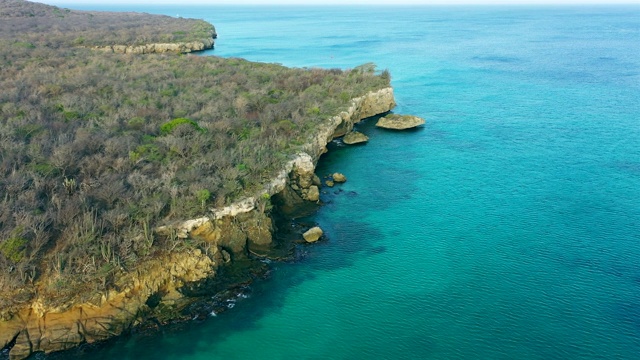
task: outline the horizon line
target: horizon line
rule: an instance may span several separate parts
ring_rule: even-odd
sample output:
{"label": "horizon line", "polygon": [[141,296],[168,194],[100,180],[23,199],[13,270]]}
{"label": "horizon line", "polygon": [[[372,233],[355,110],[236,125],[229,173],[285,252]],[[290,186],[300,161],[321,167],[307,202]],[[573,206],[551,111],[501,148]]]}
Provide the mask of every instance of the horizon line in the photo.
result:
{"label": "horizon line", "polygon": [[[159,1],[151,6],[173,5],[188,6],[296,6],[304,7],[313,6],[327,7],[328,6],[362,6],[366,7],[377,6],[417,6],[421,7],[436,6],[549,6],[553,7],[562,6],[610,6],[621,5],[640,6],[640,1],[634,0],[620,0],[611,2],[602,0],[588,1],[552,1],[548,0],[538,1],[524,1],[515,3],[503,0],[501,1],[466,1],[454,2],[438,1],[425,3],[421,2],[403,1],[391,3],[392,2],[379,2],[373,3],[360,0],[352,2],[333,2],[332,0],[320,2],[306,2],[302,3],[283,1],[275,1],[270,3],[260,2],[254,0],[250,0],[246,2],[229,0],[225,0],[215,3],[196,1],[189,1],[170,0],[166,1]],[[110,1],[94,0],[67,1],[45,0],[30,0],[50,5],[62,6],[73,5],[151,5],[143,0],[114,0]]]}

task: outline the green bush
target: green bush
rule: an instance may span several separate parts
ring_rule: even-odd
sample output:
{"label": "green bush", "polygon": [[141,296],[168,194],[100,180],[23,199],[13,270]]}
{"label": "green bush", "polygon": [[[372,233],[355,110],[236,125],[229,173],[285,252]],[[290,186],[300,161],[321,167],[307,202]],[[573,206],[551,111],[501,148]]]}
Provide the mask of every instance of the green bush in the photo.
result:
{"label": "green bush", "polygon": [[129,155],[132,161],[136,161],[141,158],[150,161],[161,161],[164,159],[164,155],[160,149],[157,144],[145,144],[137,147],[135,151],[132,151]]}
{"label": "green bush", "polygon": [[21,48],[29,49],[33,49],[36,47],[33,43],[27,42],[17,41],[13,43],[13,46]]}
{"label": "green bush", "polygon": [[140,130],[145,125],[146,121],[144,118],[140,117],[134,117],[129,120],[128,119],[127,126],[128,128],[134,130]]}
{"label": "green bush", "polygon": [[0,253],[7,259],[14,263],[18,263],[25,257],[26,251],[26,247],[28,243],[28,240],[20,237],[14,237],[6,240],[0,244]]}
{"label": "green bush", "polygon": [[59,175],[59,171],[56,167],[49,163],[32,163],[31,165],[30,163],[30,168],[38,174],[44,177],[55,176]]}
{"label": "green bush", "polygon": [[160,128],[161,135],[167,135],[171,133],[174,129],[180,125],[185,124],[191,125],[195,129],[200,132],[204,132],[205,130],[199,126],[196,122],[190,119],[186,118],[177,118],[163,124]]}
{"label": "green bush", "polygon": [[202,208],[204,209],[206,202],[211,198],[211,194],[209,190],[205,189],[203,189],[196,192],[196,197],[200,203]]}

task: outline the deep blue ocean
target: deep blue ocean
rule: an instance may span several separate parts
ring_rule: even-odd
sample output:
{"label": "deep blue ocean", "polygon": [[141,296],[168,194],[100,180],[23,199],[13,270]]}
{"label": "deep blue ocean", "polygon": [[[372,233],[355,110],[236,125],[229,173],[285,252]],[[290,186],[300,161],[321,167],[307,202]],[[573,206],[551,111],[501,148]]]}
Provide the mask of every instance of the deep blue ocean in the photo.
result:
{"label": "deep blue ocean", "polygon": [[612,7],[170,7],[141,5],[100,9],[133,10],[206,19],[215,25],[219,35],[215,49],[204,54],[240,58],[297,67],[352,68],[368,61],[390,70],[398,104],[395,112],[423,116],[428,123],[420,130],[401,133],[381,130],[366,122],[357,129],[371,137],[368,145],[353,147],[335,146],[321,159],[318,175],[341,171],[349,178],[346,184],[324,192],[325,205],[311,219],[324,229],[328,240],[304,248],[305,256],[296,263],[274,263],[271,278],[253,283],[249,297],[237,299],[233,309],[207,320],[185,324],[151,335],[133,334],[97,351],[87,350],[86,359],[636,359],[640,359],[640,6]]}

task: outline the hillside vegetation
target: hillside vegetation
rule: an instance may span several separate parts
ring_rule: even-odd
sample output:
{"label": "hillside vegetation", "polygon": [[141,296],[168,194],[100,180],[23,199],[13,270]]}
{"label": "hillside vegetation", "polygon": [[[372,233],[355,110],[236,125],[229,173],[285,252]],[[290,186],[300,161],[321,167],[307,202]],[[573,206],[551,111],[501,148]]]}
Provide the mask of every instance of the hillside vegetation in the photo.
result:
{"label": "hillside vegetation", "polygon": [[[74,11],[22,1],[2,0],[0,4],[0,209],[0,308],[6,309],[30,299],[36,292],[63,299],[79,292],[107,289],[116,273],[131,271],[143,260],[176,246],[175,239],[158,237],[151,229],[170,222],[205,215],[209,208],[224,205],[257,188],[276,173],[289,158],[299,150],[320,122],[346,108],[351,98],[389,85],[388,72],[377,76],[370,64],[353,70],[290,69],[279,65],[249,62],[244,60],[174,54],[128,55],[98,52],[79,46],[198,39],[214,28],[203,21],[138,14],[123,14]],[[178,246],[198,246],[196,241],[185,241]]]}
{"label": "hillside vegetation", "polygon": [[53,48],[77,46],[138,45],[152,43],[166,43],[200,41],[216,37],[215,27],[203,20],[176,18],[160,15],[152,15],[140,13],[80,11],[61,8],[19,0],[0,0],[0,37],[4,39],[12,39],[23,46],[31,46],[37,44]]}

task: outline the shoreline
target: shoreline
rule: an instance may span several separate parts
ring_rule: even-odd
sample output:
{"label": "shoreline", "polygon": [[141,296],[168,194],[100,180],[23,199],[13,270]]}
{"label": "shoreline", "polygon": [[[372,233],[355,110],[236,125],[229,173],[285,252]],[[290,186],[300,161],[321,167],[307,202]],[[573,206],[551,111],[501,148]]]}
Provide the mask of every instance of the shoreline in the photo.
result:
{"label": "shoreline", "polygon": [[[47,306],[44,299],[37,298],[15,314],[5,315],[0,323],[0,341],[3,345],[1,354],[7,352],[9,359],[23,359],[37,352],[49,353],[71,349],[85,343],[98,343],[126,333],[148,321],[164,316],[168,323],[185,308],[198,301],[193,299],[203,295],[201,285],[211,281],[224,283],[226,279],[217,279],[227,271],[233,271],[235,264],[256,260],[252,256],[270,257],[278,244],[273,237],[276,230],[273,217],[264,206],[268,196],[282,218],[294,218],[302,212],[317,208],[316,201],[309,197],[309,189],[320,186],[314,177],[317,163],[329,142],[351,130],[355,124],[366,118],[386,113],[396,106],[392,87],[386,87],[352,99],[349,108],[323,122],[310,136],[301,153],[286,164],[285,168],[253,196],[249,196],[221,209],[211,209],[209,216],[154,229],[159,234],[175,233],[178,239],[200,238],[208,245],[207,249],[184,250],[164,254],[147,262],[143,269],[139,269],[118,279],[115,289],[99,294],[84,302],[73,302],[53,308]],[[212,290],[204,290],[204,294],[210,297]]]}

